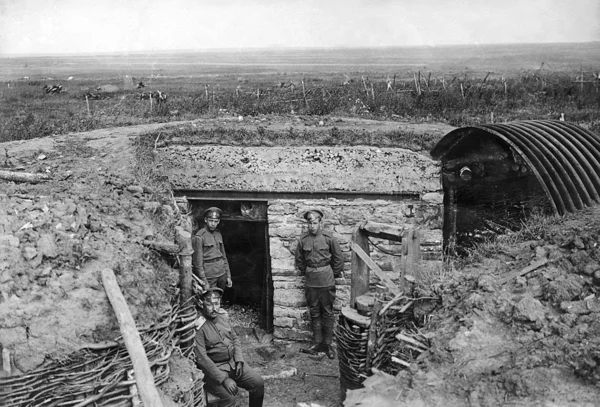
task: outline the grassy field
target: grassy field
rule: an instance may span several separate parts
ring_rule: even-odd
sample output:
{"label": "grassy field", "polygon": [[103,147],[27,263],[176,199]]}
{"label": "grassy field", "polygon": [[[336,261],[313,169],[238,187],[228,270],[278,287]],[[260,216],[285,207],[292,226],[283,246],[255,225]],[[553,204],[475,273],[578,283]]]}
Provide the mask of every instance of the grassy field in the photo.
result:
{"label": "grassy field", "polygon": [[[38,57],[12,57],[0,59],[0,141],[26,139],[101,128],[225,115],[242,116],[295,114],[325,116],[357,117],[382,120],[439,121],[455,126],[523,119],[558,119],[562,113],[570,121],[598,130],[600,99],[600,43],[581,44],[505,45],[373,49],[263,50],[221,51],[113,55],[89,55]],[[140,93],[158,91],[168,94],[166,102],[140,98]],[[45,93],[44,85],[62,85],[64,92]],[[141,81],[145,88],[135,87]]]}

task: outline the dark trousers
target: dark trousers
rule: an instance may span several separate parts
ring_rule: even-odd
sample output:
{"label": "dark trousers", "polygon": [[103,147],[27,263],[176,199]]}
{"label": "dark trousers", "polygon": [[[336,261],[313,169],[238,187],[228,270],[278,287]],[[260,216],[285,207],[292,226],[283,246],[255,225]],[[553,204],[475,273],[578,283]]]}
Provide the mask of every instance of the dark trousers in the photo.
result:
{"label": "dark trousers", "polygon": [[329,345],[333,342],[334,313],[333,307],[336,296],[336,285],[327,287],[306,287],[305,292],[306,299],[311,320],[314,341],[316,344],[323,343]]}
{"label": "dark trousers", "polygon": [[227,286],[227,274],[225,273],[221,275],[216,277],[207,276],[207,280],[209,284],[210,287],[217,287],[225,291],[225,290]]}
{"label": "dark trousers", "polygon": [[[246,364],[244,364],[243,373],[241,377],[237,379],[234,379],[238,387],[248,390],[250,399],[262,399],[264,392],[264,380],[256,371]],[[220,399],[219,404],[220,407],[230,407],[235,406],[237,397],[230,394],[223,385],[215,383],[214,381],[208,380],[205,384],[205,390],[212,394]],[[232,379],[235,372],[234,370],[227,372]]]}

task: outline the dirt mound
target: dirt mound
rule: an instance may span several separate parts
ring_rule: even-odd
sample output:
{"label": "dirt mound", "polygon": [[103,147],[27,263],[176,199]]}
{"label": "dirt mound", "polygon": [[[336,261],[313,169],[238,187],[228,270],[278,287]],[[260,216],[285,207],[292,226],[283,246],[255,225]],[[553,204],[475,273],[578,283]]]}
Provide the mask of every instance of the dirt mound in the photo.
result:
{"label": "dirt mound", "polygon": [[[177,282],[177,271],[142,244],[145,238],[164,239],[177,216],[171,197],[156,192],[135,170],[139,161],[134,144],[135,136],[158,126],[116,129],[23,142],[4,143],[3,169],[51,174],[52,182],[36,184],[19,184],[0,180],[0,346],[11,352],[13,374],[27,371],[50,359],[58,359],[84,345],[118,337],[118,325],[100,282],[99,271],[108,266],[113,269],[138,324],[151,323],[169,304],[169,288]],[[600,281],[600,210],[596,208],[553,221],[553,226],[531,233],[530,240],[510,243],[500,241],[479,252],[478,261],[465,266],[457,264],[451,274],[417,295],[433,299],[419,308],[422,331],[431,339],[432,348],[394,378],[378,372],[365,383],[366,389],[349,391],[344,405],[444,406],[537,405],[575,406],[596,405],[600,395],[600,335],[598,288]],[[295,376],[268,380],[266,406],[294,406],[300,402],[314,402],[328,406],[339,405],[337,361],[300,358],[296,348],[277,348],[253,339],[249,330],[245,338],[249,362],[266,376],[296,368]],[[190,366],[172,365],[174,371],[184,372],[174,377],[168,392],[173,399],[184,393],[184,382],[176,381],[189,374]],[[528,267],[529,271],[506,279]]]}
{"label": "dirt mound", "polygon": [[136,320],[141,324],[147,324],[164,311],[169,302],[166,287],[174,282],[171,269],[163,265],[141,244],[145,236],[153,234],[154,220],[173,212],[160,203],[151,201],[151,194],[128,174],[115,174],[109,165],[97,163],[107,152],[91,147],[82,140],[72,140],[66,146],[41,140],[27,143],[29,147],[7,148],[12,168],[50,174],[55,179],[48,183],[27,185],[3,182],[0,205],[0,346],[12,352],[15,371],[25,372],[37,366],[47,358],[59,357],[86,344],[114,338],[119,335],[118,326],[101,284],[99,270],[108,267],[115,271]]}
{"label": "dirt mound", "polygon": [[446,284],[433,287],[427,295],[440,299],[429,323],[421,327],[431,338],[432,348],[396,377],[376,375],[365,384],[370,389],[351,391],[345,406],[355,406],[364,401],[368,393],[376,392],[382,405],[391,397],[390,388],[401,389],[392,396],[396,406],[505,405],[531,406],[536,405],[573,406],[596,405],[600,392],[600,302],[598,295],[600,280],[600,208],[596,207],[556,220],[535,239],[507,245],[500,240],[485,251],[486,257],[479,257],[477,262],[456,270],[444,280]]}

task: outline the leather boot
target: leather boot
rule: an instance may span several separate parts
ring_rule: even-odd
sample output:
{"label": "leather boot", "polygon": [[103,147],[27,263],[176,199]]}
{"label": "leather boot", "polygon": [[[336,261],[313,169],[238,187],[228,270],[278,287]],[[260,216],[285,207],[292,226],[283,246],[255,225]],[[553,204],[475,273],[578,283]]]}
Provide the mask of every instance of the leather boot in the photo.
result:
{"label": "leather boot", "polygon": [[331,344],[326,344],[325,347],[325,352],[328,358],[330,359],[334,359],[335,357],[335,352]]}
{"label": "leather boot", "polygon": [[254,395],[250,394],[249,397],[249,407],[261,407],[263,406],[264,394],[258,395]]}
{"label": "leather boot", "polygon": [[321,319],[316,319],[316,318],[312,320],[312,324],[313,338],[315,344],[321,344],[323,341],[322,324]]}
{"label": "leather boot", "polygon": [[325,345],[330,344],[333,342],[333,338],[334,322],[333,320],[325,319],[322,323],[322,329],[323,341],[322,341]]}

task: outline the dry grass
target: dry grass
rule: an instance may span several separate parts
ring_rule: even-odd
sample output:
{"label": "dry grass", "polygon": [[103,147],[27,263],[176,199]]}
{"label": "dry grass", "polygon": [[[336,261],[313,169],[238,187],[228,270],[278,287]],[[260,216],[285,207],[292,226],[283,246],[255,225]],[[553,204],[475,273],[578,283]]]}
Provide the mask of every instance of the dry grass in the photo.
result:
{"label": "dry grass", "polygon": [[[373,72],[364,82],[357,80],[341,86],[340,73],[323,73],[308,77],[299,74],[283,77],[279,74],[251,76],[247,81],[241,82],[233,74],[211,78],[211,86],[195,78],[183,77],[168,77],[154,78],[150,90],[160,90],[168,95],[167,103],[159,105],[139,98],[140,92],[147,90],[123,86],[119,77],[107,79],[120,89],[113,92],[96,91],[93,82],[88,79],[70,81],[65,92],[56,95],[43,92],[42,85],[57,83],[49,80],[25,81],[1,83],[0,104],[0,141],[25,139],[118,126],[222,116],[255,116],[265,114],[296,114],[320,116],[332,115],[383,120],[407,119],[414,122],[435,120],[457,126],[489,122],[493,112],[496,122],[524,119],[558,118],[563,112],[568,120],[597,130],[600,117],[597,109],[600,104],[599,84],[581,88],[572,80],[578,72],[518,72],[511,77],[468,73],[435,75],[447,78],[443,82],[430,79],[421,84],[418,93],[414,80],[407,75],[395,82],[393,92],[387,89],[386,74]],[[328,143],[346,142],[331,134]],[[87,92],[95,93],[99,99],[84,98]],[[295,83],[295,87],[278,86],[277,83]]]}

